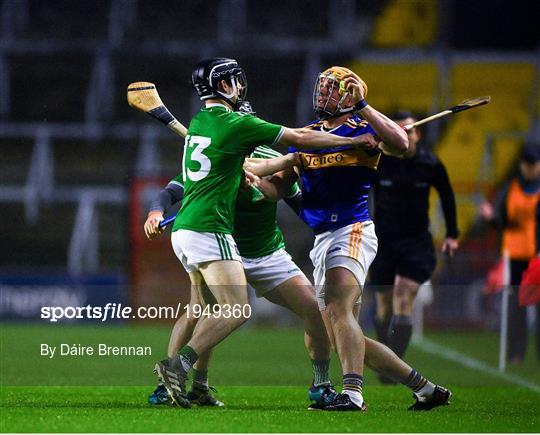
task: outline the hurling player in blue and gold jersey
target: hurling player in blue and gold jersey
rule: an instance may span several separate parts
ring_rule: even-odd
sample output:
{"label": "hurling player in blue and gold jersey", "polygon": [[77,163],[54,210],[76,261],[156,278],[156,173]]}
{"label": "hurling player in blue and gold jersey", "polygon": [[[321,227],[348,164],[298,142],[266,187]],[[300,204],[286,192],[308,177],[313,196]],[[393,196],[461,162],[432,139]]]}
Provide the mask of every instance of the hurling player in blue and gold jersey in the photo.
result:
{"label": "hurling player in blue and gold jersey", "polygon": [[[301,172],[302,188],[302,208],[300,216],[315,232],[315,243],[310,255],[315,269],[314,274],[318,302],[331,340],[339,356],[343,373],[343,391],[333,400],[321,408],[327,410],[361,410],[365,407],[362,393],[365,347],[365,338],[357,320],[363,287],[368,270],[377,253],[377,238],[367,205],[372,176],[377,168],[381,152],[400,157],[408,148],[407,134],[401,127],[366,103],[367,86],[357,75],[347,68],[333,66],[318,75],[313,97],[313,104],[318,120],[307,127],[347,138],[371,133],[378,141],[378,148],[357,150],[347,146],[306,151],[290,147],[291,154],[281,160],[283,166],[275,167],[267,162],[259,172],[254,165],[248,168],[261,176],[291,166],[292,161]],[[403,383],[412,388],[417,401],[412,409],[427,409],[447,403],[451,395],[449,391],[430,382],[413,369]],[[269,187],[267,181],[260,181],[259,186],[270,198],[276,190]]]}

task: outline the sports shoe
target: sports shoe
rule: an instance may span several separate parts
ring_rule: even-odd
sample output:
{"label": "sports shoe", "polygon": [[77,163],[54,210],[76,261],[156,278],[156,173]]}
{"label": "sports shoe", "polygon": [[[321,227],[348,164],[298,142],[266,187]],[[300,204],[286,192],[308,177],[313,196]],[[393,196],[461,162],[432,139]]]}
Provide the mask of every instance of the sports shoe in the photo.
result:
{"label": "sports shoe", "polygon": [[191,404],[187,398],[186,393],[185,383],[187,379],[187,374],[181,367],[177,369],[171,366],[168,358],[160,362],[156,363],[154,371],[159,377],[167,391],[168,395],[174,405],[186,408],[190,408]]}
{"label": "sports shoe", "polygon": [[326,411],[356,411],[363,412],[367,410],[367,406],[364,401],[361,406],[356,405],[350,398],[347,393],[342,393],[337,395],[335,399],[330,403],[323,407],[322,409]]}
{"label": "sports shoe", "polygon": [[449,405],[449,401],[452,396],[451,391],[441,386],[437,385],[436,384],[434,392],[430,399],[427,401],[420,401],[417,395],[413,393],[413,397],[417,401],[407,409],[414,411],[428,411],[436,407],[440,406]]}
{"label": "sports shoe", "polygon": [[151,405],[157,405],[168,404],[170,403],[168,394],[166,389],[163,383],[160,382],[154,391],[148,397],[148,403]]}
{"label": "sports shoe", "polygon": [[308,410],[322,410],[325,406],[333,401],[337,395],[337,393],[331,383],[318,386],[313,385],[309,388],[308,393],[308,399],[311,401],[316,402],[309,405]]}
{"label": "sports shoe", "polygon": [[210,406],[221,407],[225,406],[224,403],[213,397],[210,391],[217,393],[217,390],[213,387],[210,386],[205,388],[201,386],[194,386],[192,385],[191,389],[187,395],[187,399],[193,404],[200,406]]}

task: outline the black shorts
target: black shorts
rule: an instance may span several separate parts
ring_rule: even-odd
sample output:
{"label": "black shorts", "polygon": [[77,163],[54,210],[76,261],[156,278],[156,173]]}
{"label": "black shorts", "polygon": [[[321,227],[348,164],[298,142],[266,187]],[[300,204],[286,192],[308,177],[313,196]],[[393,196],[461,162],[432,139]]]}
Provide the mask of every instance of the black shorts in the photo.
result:
{"label": "black shorts", "polygon": [[411,237],[394,238],[382,235],[378,239],[378,248],[377,255],[370,269],[370,286],[376,291],[388,291],[392,289],[396,274],[408,278],[421,284],[430,278],[436,266],[436,258],[431,233],[427,232]]}

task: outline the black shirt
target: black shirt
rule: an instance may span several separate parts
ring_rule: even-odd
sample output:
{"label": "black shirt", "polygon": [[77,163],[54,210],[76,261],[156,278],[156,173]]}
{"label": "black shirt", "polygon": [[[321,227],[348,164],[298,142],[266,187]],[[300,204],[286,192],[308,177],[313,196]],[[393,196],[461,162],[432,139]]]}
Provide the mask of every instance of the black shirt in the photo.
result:
{"label": "black shirt", "polygon": [[431,186],[435,187],[439,194],[444,214],[448,238],[457,238],[458,234],[456,219],[456,208],[454,194],[445,167],[435,155],[428,149],[424,147],[417,147],[416,153],[412,158],[402,159],[382,154],[378,169],[373,180],[373,188],[375,204],[375,219],[377,235],[397,237],[409,237],[429,230],[429,195]]}

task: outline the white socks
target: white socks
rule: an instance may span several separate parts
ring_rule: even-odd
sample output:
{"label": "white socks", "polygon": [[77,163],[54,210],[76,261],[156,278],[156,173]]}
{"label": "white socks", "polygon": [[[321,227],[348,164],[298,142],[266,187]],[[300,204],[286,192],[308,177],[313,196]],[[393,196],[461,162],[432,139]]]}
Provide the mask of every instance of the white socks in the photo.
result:
{"label": "white socks", "polygon": [[364,400],[362,394],[358,392],[349,390],[343,390],[342,392],[343,394],[347,394],[351,400],[354,404],[361,408],[363,404]]}
{"label": "white socks", "polygon": [[425,385],[419,390],[415,393],[415,394],[420,402],[425,402],[429,400],[432,396],[435,390],[435,384],[429,381],[427,381]]}

